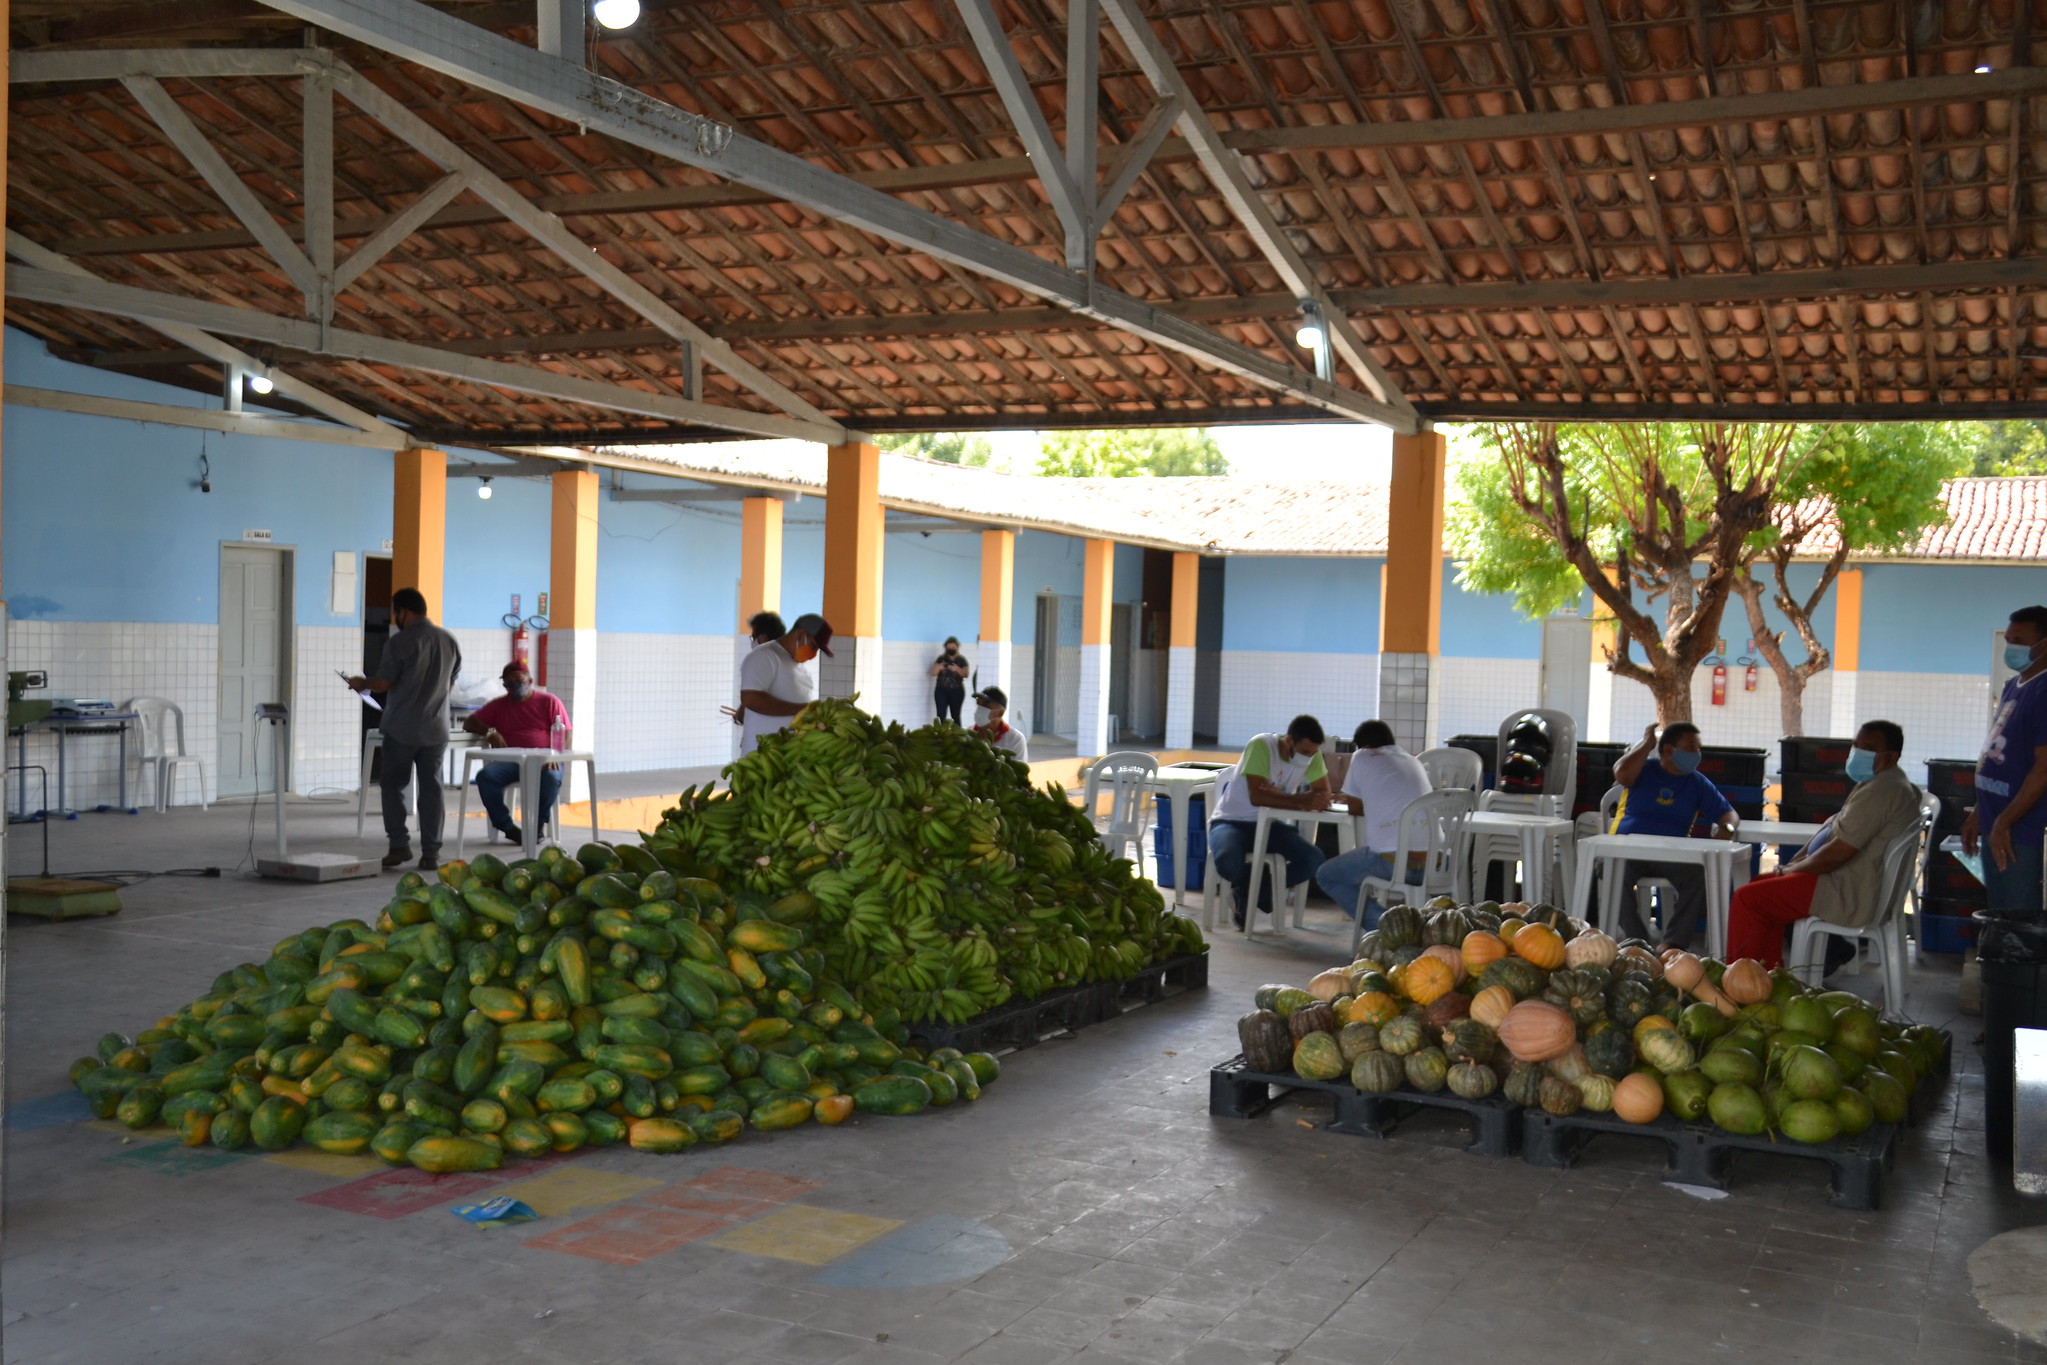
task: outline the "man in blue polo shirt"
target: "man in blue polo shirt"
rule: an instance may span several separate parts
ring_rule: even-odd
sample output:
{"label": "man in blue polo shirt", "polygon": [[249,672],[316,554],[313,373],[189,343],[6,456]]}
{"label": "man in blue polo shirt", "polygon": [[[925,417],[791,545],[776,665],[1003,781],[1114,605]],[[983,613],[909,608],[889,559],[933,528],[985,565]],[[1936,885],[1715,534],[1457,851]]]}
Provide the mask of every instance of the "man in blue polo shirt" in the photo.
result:
{"label": "man in blue polo shirt", "polygon": [[[1613,833],[1689,837],[1703,828],[1711,838],[1731,838],[1739,818],[1715,784],[1697,771],[1703,751],[1699,728],[1688,722],[1674,722],[1658,733],[1654,724],[1613,766],[1614,780],[1626,790],[1616,814]],[[1649,937],[1635,907],[1634,888],[1638,879],[1656,877],[1671,881],[1679,897],[1676,913],[1667,915],[1661,934],[1662,946],[1686,946],[1704,914],[1705,902],[1703,867],[1689,863],[1661,863],[1630,860],[1619,881],[1624,898],[1621,923],[1630,934]]]}
{"label": "man in blue polo shirt", "polygon": [[1980,757],[1975,781],[1976,803],[1960,832],[1966,852],[1975,853],[1980,838],[1987,847],[1982,869],[1988,909],[2040,915],[2043,904],[2043,844],[2047,838],[2047,745],[2047,684],[2038,680],[2047,670],[2047,606],[2028,606],[2011,613],[2005,633],[2006,663],[2018,672],[2006,683]]}

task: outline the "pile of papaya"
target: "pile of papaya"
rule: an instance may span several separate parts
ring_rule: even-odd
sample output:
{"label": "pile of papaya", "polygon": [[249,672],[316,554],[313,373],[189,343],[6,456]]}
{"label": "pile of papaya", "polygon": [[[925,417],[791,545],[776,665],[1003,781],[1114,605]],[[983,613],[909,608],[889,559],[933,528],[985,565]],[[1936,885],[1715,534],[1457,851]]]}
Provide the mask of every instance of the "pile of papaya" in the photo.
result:
{"label": "pile of papaya", "polygon": [[435,881],[408,872],[374,923],[351,918],[282,939],[265,960],[224,971],[201,997],[131,1037],[109,1032],[70,1072],[96,1114],[137,1129],[168,1124],[187,1145],[282,1150],[300,1141],[337,1155],[371,1152],[388,1163],[441,1172],[497,1169],[505,1159],[617,1144],[664,1154],[813,1122],[834,1127],[854,1114],[901,1115],[977,1099],[1000,1069],[992,1055],[910,1048],[908,1030],[893,1008],[866,1009],[812,940],[818,905],[808,892],[728,891],[670,853],[670,866],[647,847],[593,843],[508,864],[492,854],[440,866]]}

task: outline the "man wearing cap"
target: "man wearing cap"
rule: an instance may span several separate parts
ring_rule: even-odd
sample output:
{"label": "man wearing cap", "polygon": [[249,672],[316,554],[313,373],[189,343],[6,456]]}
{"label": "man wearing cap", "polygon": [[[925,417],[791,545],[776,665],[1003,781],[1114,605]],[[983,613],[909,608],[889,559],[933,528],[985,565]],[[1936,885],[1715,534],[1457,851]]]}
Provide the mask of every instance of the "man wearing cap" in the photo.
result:
{"label": "man wearing cap", "polygon": [[745,657],[740,667],[741,756],[754,752],[761,735],[786,728],[792,718],[816,698],[816,678],[805,666],[820,653],[831,656],[832,627],[819,615],[812,613],[799,616],[782,636],[756,646]]}
{"label": "man wearing cap", "polygon": [[1001,688],[990,686],[974,694],[976,709],[972,732],[995,747],[1011,754],[1022,762],[1029,763],[1028,740],[1021,730],[1006,724],[1007,697]]}

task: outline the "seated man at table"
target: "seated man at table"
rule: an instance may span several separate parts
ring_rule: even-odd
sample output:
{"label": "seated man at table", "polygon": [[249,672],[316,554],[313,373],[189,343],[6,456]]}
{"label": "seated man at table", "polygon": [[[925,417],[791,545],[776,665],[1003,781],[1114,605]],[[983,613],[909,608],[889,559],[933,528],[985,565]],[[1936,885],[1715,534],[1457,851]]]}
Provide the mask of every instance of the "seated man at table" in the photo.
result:
{"label": "seated man at table", "polygon": [[[1310,715],[1295,716],[1283,734],[1259,734],[1247,744],[1231,778],[1219,791],[1208,829],[1208,853],[1220,875],[1234,887],[1237,926],[1244,925],[1259,807],[1285,811],[1329,810],[1333,803],[1325,762],[1320,752],[1325,736],[1320,722]],[[1287,888],[1292,889],[1311,878],[1324,860],[1321,851],[1285,820],[1274,820],[1267,832],[1267,853],[1285,858]],[[1260,878],[1260,912],[1270,913],[1273,891],[1270,878]]]}
{"label": "seated man at table", "polygon": [[[1324,862],[1314,876],[1319,887],[1335,901],[1347,919],[1356,916],[1364,880],[1391,878],[1392,859],[1398,848],[1401,817],[1408,805],[1434,788],[1420,762],[1399,747],[1391,729],[1383,720],[1361,722],[1354,734],[1355,746],[1338,800],[1355,816],[1364,817],[1364,839],[1358,847]],[[1382,909],[1376,901],[1367,904],[1365,928],[1375,927]],[[1419,869],[1410,869],[1409,880],[1419,882]]]}
{"label": "seated man at table", "polygon": [[1854,785],[1842,809],[1823,824],[1820,831],[1794,858],[1736,890],[1730,908],[1727,960],[1751,957],[1771,968],[1781,966],[1788,928],[1809,915],[1854,929],[1871,924],[1884,909],[1879,903],[1884,849],[1920,819],[1921,792],[1898,766],[1904,740],[1900,725],[1875,719],[1860,727],[1845,768]]}
{"label": "seated man at table", "polygon": [[[1614,781],[1626,791],[1616,813],[1614,833],[1689,838],[1704,826],[1708,838],[1731,839],[1739,816],[1713,782],[1697,771],[1702,755],[1701,731],[1690,722],[1674,722],[1658,733],[1654,723],[1613,766]],[[1705,911],[1704,869],[1696,863],[1628,861],[1614,893],[1622,896],[1621,924],[1626,934],[1648,938],[1648,927],[1639,917],[1633,899],[1636,882],[1653,876],[1671,882],[1679,897],[1675,913],[1666,911],[1660,946],[1687,946]]]}
{"label": "seated man at table", "polygon": [[[570,721],[560,698],[534,687],[529,671],[516,661],[505,666],[501,674],[505,694],[476,710],[463,723],[465,730],[480,737],[486,748],[550,749],[552,728],[558,718],[566,729]],[[523,844],[523,833],[511,819],[504,797],[505,788],[520,782],[521,770],[518,762],[504,761],[482,765],[474,779],[491,824],[516,844]],[[544,829],[562,780],[558,768],[550,765],[541,769],[537,810],[525,811],[525,817]]]}

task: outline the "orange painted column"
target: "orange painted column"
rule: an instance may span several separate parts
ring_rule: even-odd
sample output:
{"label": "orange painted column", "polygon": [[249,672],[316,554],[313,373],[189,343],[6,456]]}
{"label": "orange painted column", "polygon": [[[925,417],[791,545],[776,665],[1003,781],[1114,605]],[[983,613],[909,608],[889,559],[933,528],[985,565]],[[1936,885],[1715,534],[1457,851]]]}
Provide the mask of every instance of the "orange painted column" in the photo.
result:
{"label": "orange painted column", "polygon": [[1110,729],[1109,700],[1112,663],[1110,637],[1113,603],[1115,542],[1090,538],[1085,545],[1079,673],[1079,693],[1077,742],[1080,757],[1093,757],[1110,752],[1115,736]]}
{"label": "orange painted column", "polygon": [[858,442],[828,447],[822,615],[834,630],[833,657],[819,657],[819,696],[848,697],[858,694],[867,710],[878,711],[881,704],[882,656],[881,595],[883,567],[883,509],[879,494],[880,449],[872,443]]}
{"label": "orange painted column", "polygon": [[446,550],[446,454],[439,450],[422,448],[397,450],[394,459],[393,549],[392,580],[394,589],[414,587],[426,597],[429,617],[439,621],[444,609],[443,593]]}
{"label": "orange painted column", "polygon": [[1383,578],[1379,672],[1379,718],[1389,723],[1402,747],[1414,753],[1435,743],[1437,726],[1438,666],[1443,574],[1443,534],[1447,455],[1445,437],[1431,429],[1412,436],[1395,434],[1389,495],[1387,556]]}
{"label": "orange painted column", "polygon": [[741,501],[742,541],[738,631],[743,636],[748,632],[748,620],[759,611],[781,611],[783,543],[783,504],[778,498],[750,498]]}
{"label": "orange painted column", "polygon": [[[1013,699],[1013,641],[1015,532],[1006,530],[987,530],[981,534],[981,600],[978,635],[979,651],[974,678],[977,687],[994,686]],[[1017,727],[1028,727],[1028,718],[1012,705],[1008,719]]]}
{"label": "orange painted column", "polygon": [[1828,734],[1832,736],[1854,736],[1859,725],[1859,662],[1864,583],[1862,569],[1844,568],[1838,576],[1833,591],[1835,602],[1835,623],[1832,653],[1832,681]]}
{"label": "orange painted column", "polygon": [[1168,669],[1164,739],[1167,749],[1192,748],[1196,674],[1200,560],[1198,553],[1175,553],[1173,557],[1169,616]]}
{"label": "orange painted column", "polygon": [[[552,474],[548,690],[558,696],[569,714],[571,750],[594,751],[597,682],[596,587],[599,529],[600,487],[596,472],[572,467]],[[564,775],[562,801],[588,799],[587,770],[574,764]]]}

